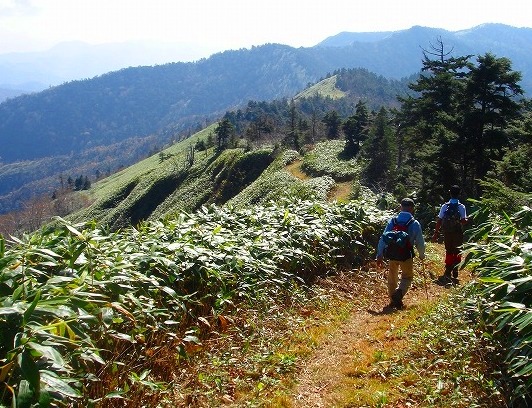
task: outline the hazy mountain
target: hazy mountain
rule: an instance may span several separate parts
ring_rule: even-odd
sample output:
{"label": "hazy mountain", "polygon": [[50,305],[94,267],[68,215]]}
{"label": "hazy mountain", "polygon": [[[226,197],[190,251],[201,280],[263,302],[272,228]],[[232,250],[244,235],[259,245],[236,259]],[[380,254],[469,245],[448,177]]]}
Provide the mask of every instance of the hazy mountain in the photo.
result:
{"label": "hazy mountain", "polygon": [[[514,61],[515,69],[521,71],[528,77],[530,73],[532,38],[532,28],[519,28],[498,24],[485,24],[470,29],[453,32],[441,29],[416,26],[406,30],[378,32],[363,32],[357,33],[343,32],[328,38],[308,50],[315,48],[341,48],[341,54],[349,53],[358,66],[390,78],[399,78],[411,75],[419,69],[421,57],[421,47],[426,48],[439,37],[452,49],[455,55],[482,54],[489,51],[499,56],[506,56]],[[64,42],[47,51],[27,53],[11,53],[0,55],[0,88],[21,90],[28,92],[38,91],[73,80],[89,78],[122,68],[162,64],[173,62],[185,62],[196,61],[211,54],[207,49],[190,44],[134,42],[93,45],[80,42]],[[524,86],[530,94],[532,90],[532,80],[526,79]],[[338,59],[336,52],[332,51],[331,58]]]}
{"label": "hazy mountain", "polygon": [[319,53],[310,54],[304,49],[296,49],[282,45],[266,45],[249,50],[227,51],[193,63],[175,63],[124,69],[99,76],[92,79],[74,81],[33,94],[11,99],[0,104],[0,140],[3,144],[1,155],[3,161],[31,160],[57,154],[80,151],[86,148],[118,142],[132,136],[142,137],[157,132],[163,137],[171,137],[190,126],[204,123],[205,118],[215,118],[229,109],[245,103],[249,100],[268,100],[292,95],[337,66],[320,62]]}
{"label": "hazy mountain", "polygon": [[389,31],[383,32],[359,32],[355,33],[351,32],[342,32],[336,35],[327,38],[318,44],[316,46],[329,47],[342,47],[351,45],[356,42],[363,43],[380,41],[390,36],[395,32]]}
{"label": "hazy mountain", "polygon": [[208,51],[191,44],[183,44],[152,42],[132,42],[92,45],[81,42],[65,42],[57,45],[49,50],[40,52],[10,53],[0,55],[0,88],[17,88],[26,91],[40,91],[52,86],[58,85],[68,81],[89,78],[109,72],[128,67],[162,64],[178,61],[182,62],[196,60],[208,55]]}
{"label": "hazy mountain", "polygon": [[12,98],[18,96],[27,92],[19,89],[8,89],[0,88],[0,103],[9,98]]}
{"label": "hazy mountain", "polygon": [[[218,118],[227,110],[242,106],[250,100],[256,101],[289,98],[337,69],[361,67],[386,78],[395,79],[411,77],[421,69],[422,48],[427,49],[439,39],[457,55],[493,53],[498,57],[508,57],[513,61],[513,69],[523,72],[522,86],[530,96],[532,89],[532,29],[489,24],[458,32],[422,27],[395,32],[369,33],[342,33],[310,48],[295,48],[278,44],[270,44],[239,50],[221,52],[194,62],[183,62],[125,68],[99,75],[91,79],[75,80],[35,93],[12,98],[0,104],[0,167],[9,165],[9,183],[0,175],[0,196],[4,197],[28,184],[28,178],[39,179],[44,173],[33,165],[24,178],[17,176],[17,164],[41,160],[50,163],[52,157],[80,158],[73,169],[89,169],[82,160],[101,161],[108,146],[115,146],[114,159],[121,146],[133,145],[132,140],[139,140],[133,157],[120,157],[120,165],[128,165],[142,156],[141,149],[146,149],[146,154],[174,140],[178,140]],[[125,57],[115,46],[88,47],[83,44],[69,43],[39,55],[10,54],[11,62],[2,66],[10,68],[13,76],[18,72],[33,73],[32,80],[49,80],[67,75],[89,78],[103,62],[118,69]],[[97,156],[83,154],[87,151],[100,152]],[[8,75],[0,74],[3,82]],[[146,53],[142,58],[154,58]]]}

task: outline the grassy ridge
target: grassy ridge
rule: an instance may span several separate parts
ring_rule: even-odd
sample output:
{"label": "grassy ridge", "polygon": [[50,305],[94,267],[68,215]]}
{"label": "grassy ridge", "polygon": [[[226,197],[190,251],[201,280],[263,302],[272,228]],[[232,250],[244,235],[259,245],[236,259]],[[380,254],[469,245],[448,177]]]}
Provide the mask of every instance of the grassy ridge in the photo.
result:
{"label": "grassy ridge", "polygon": [[302,92],[297,95],[294,99],[296,100],[299,98],[310,98],[314,96],[328,97],[332,99],[337,99],[345,97],[345,93],[336,87],[337,75],[332,75],[334,76],[329,77],[306,89]]}
{"label": "grassy ridge", "polygon": [[[319,143],[311,150],[302,156],[294,151],[280,151],[270,147],[250,151],[240,148],[226,150],[218,154],[212,149],[195,152],[192,164],[187,159],[191,147],[199,140],[205,140],[212,131],[212,126],[196,134],[192,137],[111,176],[94,184],[88,194],[88,198],[94,204],[68,217],[71,222],[94,220],[113,229],[134,225],[143,220],[155,220],[163,218],[177,211],[193,212],[203,205],[229,203],[234,206],[264,203],[284,197],[314,198],[325,201],[332,190],[341,182],[353,181],[354,196],[361,190],[357,181],[361,166],[355,160],[342,158],[343,141],[328,141]],[[288,172],[286,166],[297,159],[303,159],[303,169],[309,174],[306,180],[299,179]]]}

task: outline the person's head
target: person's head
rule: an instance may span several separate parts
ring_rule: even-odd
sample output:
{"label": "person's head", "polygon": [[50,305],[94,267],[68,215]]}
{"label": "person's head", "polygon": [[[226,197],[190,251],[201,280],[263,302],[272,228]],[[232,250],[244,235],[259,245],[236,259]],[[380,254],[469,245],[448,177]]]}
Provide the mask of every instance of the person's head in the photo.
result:
{"label": "person's head", "polygon": [[414,212],[415,204],[413,200],[409,198],[403,198],[401,201],[401,211],[409,212],[412,213]]}
{"label": "person's head", "polygon": [[458,198],[459,195],[461,191],[460,187],[458,185],[454,185],[450,187],[449,193],[452,199],[453,198]]}

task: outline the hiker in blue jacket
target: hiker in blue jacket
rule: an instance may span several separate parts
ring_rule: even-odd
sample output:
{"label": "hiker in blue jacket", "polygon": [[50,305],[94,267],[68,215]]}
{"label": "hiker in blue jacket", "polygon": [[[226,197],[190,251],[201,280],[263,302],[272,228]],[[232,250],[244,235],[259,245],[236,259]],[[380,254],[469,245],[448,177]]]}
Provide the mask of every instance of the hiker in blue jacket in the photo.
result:
{"label": "hiker in blue jacket", "polygon": [[[413,270],[414,246],[416,247],[420,259],[424,261],[425,255],[425,243],[420,223],[414,219],[413,214],[415,208],[415,204],[413,200],[409,198],[404,198],[401,202],[400,213],[395,217],[389,220],[379,241],[377,249],[377,255],[376,259],[378,267],[382,267],[384,258],[389,258],[389,269],[387,277],[388,290],[388,294],[391,300],[387,308],[402,309],[403,305],[402,300],[411,285],[413,278]],[[390,254],[388,250],[391,246],[385,242],[386,234],[393,230],[406,229],[406,233],[408,234],[407,251],[404,256],[395,256]],[[399,268],[401,271],[401,278],[399,282]]]}
{"label": "hiker in blue jacket", "polygon": [[446,253],[445,258],[445,273],[436,280],[441,285],[459,284],[458,274],[461,261],[461,248],[464,238],[464,232],[463,227],[467,222],[467,218],[466,207],[458,199],[461,190],[458,185],[452,185],[449,191],[450,200],[442,205],[438,215],[434,233],[432,239],[433,243],[437,241],[440,230],[443,231],[445,249]]}

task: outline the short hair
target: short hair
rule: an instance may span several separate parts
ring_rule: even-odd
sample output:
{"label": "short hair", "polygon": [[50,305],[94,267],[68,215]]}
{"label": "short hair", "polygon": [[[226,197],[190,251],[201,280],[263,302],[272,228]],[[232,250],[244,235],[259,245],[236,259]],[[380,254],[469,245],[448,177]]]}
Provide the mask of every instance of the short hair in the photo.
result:
{"label": "short hair", "polygon": [[403,198],[401,201],[401,206],[403,207],[410,208],[414,208],[415,206],[415,204],[413,200],[409,198]]}
{"label": "short hair", "polygon": [[461,191],[461,189],[458,185],[454,185],[452,186],[451,186],[449,191],[451,196],[454,198],[458,197]]}

